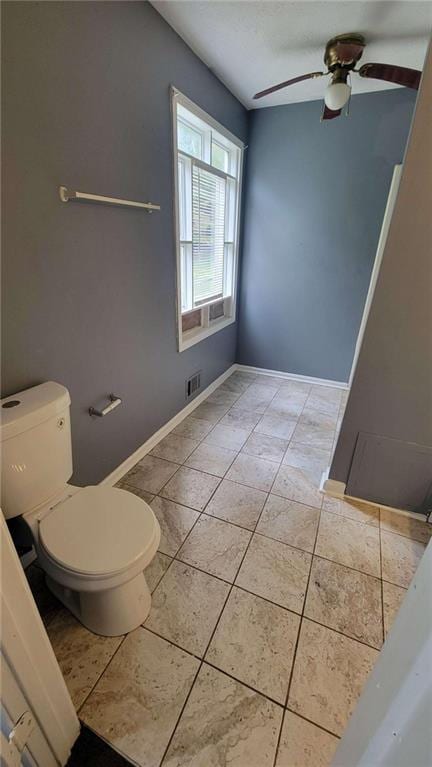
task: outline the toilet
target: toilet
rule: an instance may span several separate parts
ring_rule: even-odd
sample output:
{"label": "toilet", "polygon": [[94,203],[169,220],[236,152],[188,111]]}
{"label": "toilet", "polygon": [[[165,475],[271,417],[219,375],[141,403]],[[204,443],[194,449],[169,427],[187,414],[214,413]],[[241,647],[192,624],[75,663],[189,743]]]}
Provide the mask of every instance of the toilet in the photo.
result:
{"label": "toilet", "polygon": [[67,388],[55,382],[47,382],[0,400],[1,423],[2,511],[7,520],[21,515],[30,529],[39,563],[45,572],[47,585],[59,600],[91,631],[104,636],[117,636],[137,628],[146,618],[150,609],[151,599],[144,572],[156,553],[160,539],[160,528],[151,508],[141,499],[126,491],[106,486],[75,487],[67,483],[72,475],[72,450],[70,420],[70,397]]}

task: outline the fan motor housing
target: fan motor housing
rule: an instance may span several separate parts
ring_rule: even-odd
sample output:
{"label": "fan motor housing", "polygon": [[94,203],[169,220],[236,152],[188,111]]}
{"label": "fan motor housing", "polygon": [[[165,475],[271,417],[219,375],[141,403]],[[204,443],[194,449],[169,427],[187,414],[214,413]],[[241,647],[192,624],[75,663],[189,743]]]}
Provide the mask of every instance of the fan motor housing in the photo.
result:
{"label": "fan motor housing", "polygon": [[353,69],[361,57],[366,43],[365,38],[356,32],[337,36],[329,40],[326,45],[324,57],[324,61],[329,71],[331,72],[342,67],[348,71]]}

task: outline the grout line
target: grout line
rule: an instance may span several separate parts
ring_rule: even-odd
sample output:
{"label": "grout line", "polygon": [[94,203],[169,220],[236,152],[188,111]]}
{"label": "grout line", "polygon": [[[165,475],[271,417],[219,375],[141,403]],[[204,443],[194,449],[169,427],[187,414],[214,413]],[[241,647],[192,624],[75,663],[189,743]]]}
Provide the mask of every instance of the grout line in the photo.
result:
{"label": "grout line", "polygon": [[93,692],[95,688],[105,673],[125,641],[131,632],[124,634],[118,646],[114,652],[110,659],[102,671],[99,675],[96,681],[80,705],[76,710],[77,715],[79,714],[87,701],[89,697]]}
{"label": "grout line", "polygon": [[246,547],[238,568],[233,582],[231,583],[217,620],[208,642],[206,646],[196,675],[183,707],[178,718],[159,765],[162,765],[178,726],[188,701],[204,662],[205,657],[212,641],[227,603],[233,589],[234,583],[249,548],[253,536],[252,533]]}
{"label": "grout line", "polygon": [[[411,541],[415,543],[419,543],[425,547],[428,545],[429,541],[425,542],[418,539],[419,538],[414,538],[398,531],[387,529],[389,528],[382,527],[380,522],[379,528],[380,526],[380,532],[387,534],[396,535],[400,537]],[[379,515],[381,515],[381,507],[378,507]],[[420,522],[423,522],[423,520],[417,520]],[[432,540],[432,536],[431,536],[429,540]],[[425,525],[429,523],[424,522]]]}
{"label": "grout line", "polygon": [[[193,689],[194,688],[199,674],[203,666],[205,656],[211,643],[231,593],[235,583],[231,583],[214,628],[212,632],[209,640],[205,649],[197,671],[188,694],[175,725],[161,760],[159,764],[162,765],[177,729],[184,711]],[[244,558],[249,548],[250,543],[252,539],[252,535],[251,535],[236,574],[236,578]]]}
{"label": "grout line", "polygon": [[203,659],[203,664],[209,666],[220,673],[228,677],[237,683],[245,687],[264,698],[273,704],[284,710],[284,704],[274,698],[252,686],[248,683],[234,676],[230,673],[216,665],[205,657]]}
{"label": "grout line", "polygon": [[[322,511],[320,511],[313,549],[304,597],[296,641],[294,648],[293,657],[286,695],[285,702],[285,707],[287,709],[296,661],[304,615],[310,580],[317,541]],[[280,730],[273,763],[274,767],[276,764],[278,756],[282,731],[282,725]]]}
{"label": "grout line", "polygon": [[336,738],[339,740],[341,739],[341,736],[322,726],[310,719],[288,707],[287,706],[286,711],[294,714],[305,721],[313,725],[319,729]]}

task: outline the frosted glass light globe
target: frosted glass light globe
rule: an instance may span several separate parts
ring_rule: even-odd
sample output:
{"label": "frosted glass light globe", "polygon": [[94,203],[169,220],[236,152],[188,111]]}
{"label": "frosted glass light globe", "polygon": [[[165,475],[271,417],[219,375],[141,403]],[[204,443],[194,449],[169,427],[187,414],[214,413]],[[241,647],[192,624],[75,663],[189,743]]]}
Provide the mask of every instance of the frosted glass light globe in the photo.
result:
{"label": "frosted glass light globe", "polygon": [[341,82],[330,83],[326,89],[324,99],[326,106],[331,110],[335,111],[343,108],[350,96],[351,92],[351,87],[345,83]]}

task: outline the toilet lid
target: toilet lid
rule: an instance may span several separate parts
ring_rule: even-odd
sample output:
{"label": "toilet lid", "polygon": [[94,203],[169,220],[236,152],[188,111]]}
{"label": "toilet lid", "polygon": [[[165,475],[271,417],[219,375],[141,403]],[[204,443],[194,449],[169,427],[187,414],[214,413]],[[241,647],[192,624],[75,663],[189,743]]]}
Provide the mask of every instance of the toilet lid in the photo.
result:
{"label": "toilet lid", "polygon": [[144,501],[131,493],[119,489],[99,487],[85,487],[58,505],[41,521],[39,529],[40,540],[48,555],[65,568],[84,574],[101,575],[120,572],[126,569],[137,561],[153,543],[157,534],[157,525],[153,512]]}

